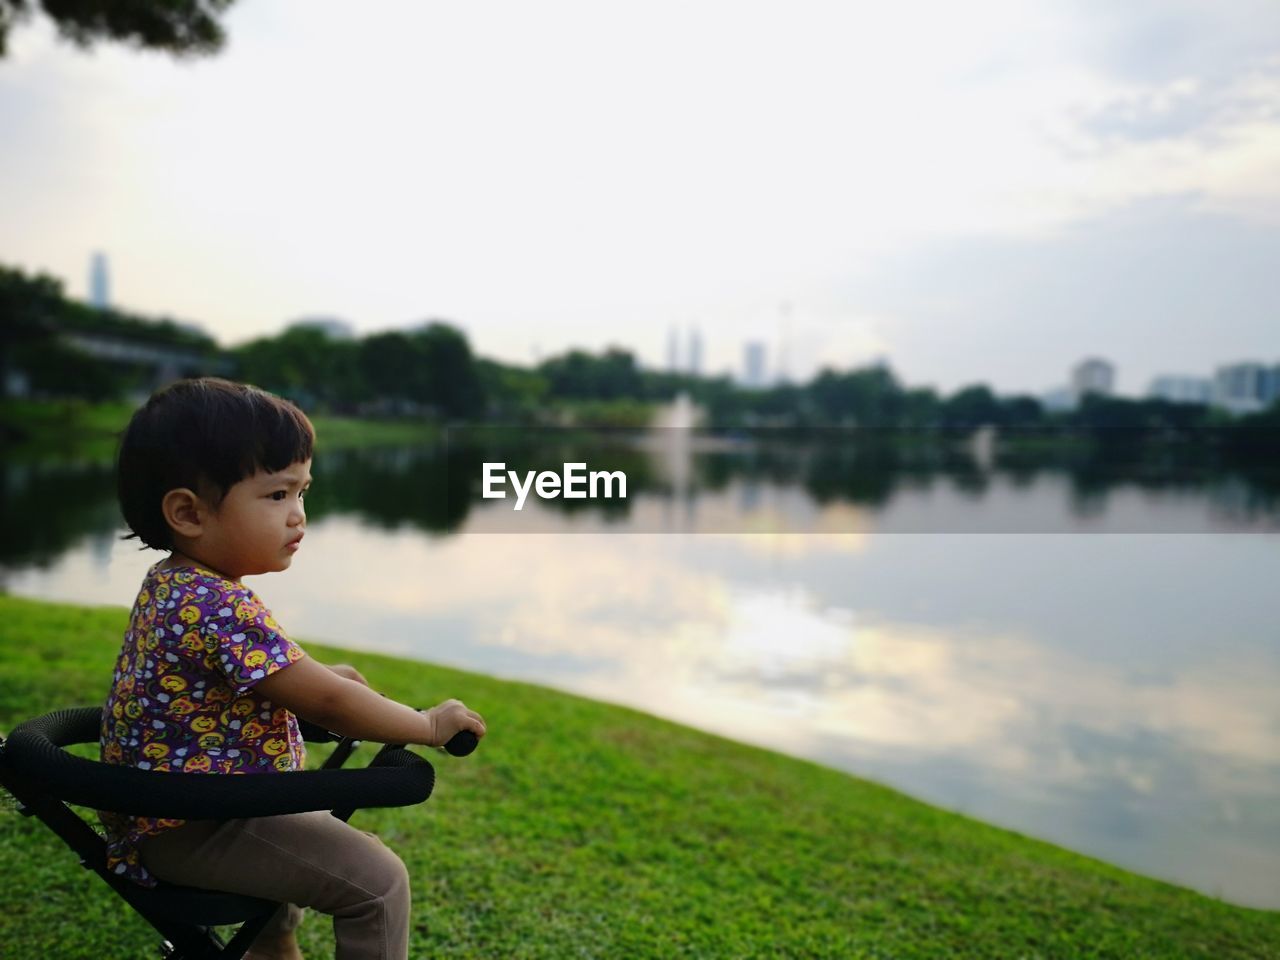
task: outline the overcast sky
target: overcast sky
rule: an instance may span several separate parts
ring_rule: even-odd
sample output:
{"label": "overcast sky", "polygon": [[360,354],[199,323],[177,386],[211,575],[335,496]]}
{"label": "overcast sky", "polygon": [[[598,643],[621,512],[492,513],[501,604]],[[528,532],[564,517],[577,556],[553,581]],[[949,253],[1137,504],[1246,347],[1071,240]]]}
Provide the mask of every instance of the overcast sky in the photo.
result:
{"label": "overcast sky", "polygon": [[669,330],[701,329],[705,371],[740,370],[745,339],[765,339],[773,368],[785,334],[788,372],[803,378],[823,363],[848,368],[885,356],[905,383],[949,390],[980,380],[1005,393],[1053,388],[1084,355],[1105,356],[1118,366],[1120,392],[1140,394],[1158,372],[1204,374],[1228,360],[1280,360],[1280,12],[1275,0],[1103,0],[856,3],[458,3],[240,0],[224,20],[230,42],[218,57],[183,62],[109,45],[87,54],[59,40],[40,17],[14,30],[0,77],[0,262],[52,273],[83,298],[93,250],[109,254],[114,303],[128,310],[198,322],[226,345],[273,331],[299,315],[339,315],[363,333],[443,317],[466,329],[478,353],[522,363],[570,347],[629,346],[649,366],[665,364]]}

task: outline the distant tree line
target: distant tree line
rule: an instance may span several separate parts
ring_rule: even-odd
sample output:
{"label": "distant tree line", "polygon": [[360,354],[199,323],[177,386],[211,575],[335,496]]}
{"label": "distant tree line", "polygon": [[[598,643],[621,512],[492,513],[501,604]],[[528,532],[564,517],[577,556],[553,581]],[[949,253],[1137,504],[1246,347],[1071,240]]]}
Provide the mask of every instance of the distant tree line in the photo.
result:
{"label": "distant tree line", "polygon": [[360,339],[337,339],[318,329],[298,326],[275,336],[258,338],[229,350],[238,377],[289,397],[305,408],[339,413],[430,414],[453,420],[480,418],[486,413],[486,395],[477,364],[464,333],[439,320],[413,330],[376,333]]}
{"label": "distant tree line", "polygon": [[0,265],[0,379],[5,393],[13,392],[15,376],[22,380],[24,390],[39,396],[75,396],[93,400],[111,399],[148,386],[147,370],[125,364],[112,364],[92,356],[74,344],[74,337],[105,338],[146,348],[161,348],[185,359],[190,368],[215,370],[221,351],[214,339],[168,318],[156,319],[143,317],[116,310],[100,310],[65,297],[60,280],[44,275],[29,277],[21,271]]}
{"label": "distant tree line", "polygon": [[884,365],[845,370],[824,369],[806,383],[748,390],[726,376],[704,377],[642,369],[631,352],[615,347],[596,354],[574,349],[525,368],[475,356],[464,333],[442,320],[353,339],[333,338],[322,329],[300,326],[223,350],[207,336],[169,319],[156,321],[115,310],[101,310],[67,299],[58,280],[0,266],[0,369],[7,385],[18,372],[33,395],[102,399],[151,390],[146,369],[89,357],[76,347],[70,334],[90,334],[178,350],[204,371],[233,376],[285,395],[311,411],[363,415],[424,415],[452,421],[644,423],[656,404],[669,402],[683,391],[706,413],[711,426],[728,429],[861,427],[966,431],[988,424],[1006,430],[1055,428],[1090,431],[1121,443],[1135,430],[1181,436],[1201,428],[1229,426],[1252,443],[1272,443],[1280,432],[1280,404],[1265,413],[1235,419],[1205,405],[1087,395],[1073,412],[1048,412],[1034,396],[998,396],[987,386],[974,383],[945,396],[930,388],[908,388]]}

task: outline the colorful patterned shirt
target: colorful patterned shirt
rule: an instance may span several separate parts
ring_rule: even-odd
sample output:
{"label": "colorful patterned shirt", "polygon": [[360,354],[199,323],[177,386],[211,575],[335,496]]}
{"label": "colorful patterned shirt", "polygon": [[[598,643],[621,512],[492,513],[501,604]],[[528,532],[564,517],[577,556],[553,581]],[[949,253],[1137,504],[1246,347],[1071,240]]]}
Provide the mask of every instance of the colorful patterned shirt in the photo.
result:
{"label": "colorful patterned shirt", "polygon": [[[304,657],[304,652],[284,635],[274,618],[250,588],[203,568],[188,565],[160,570],[157,564],[148,571],[136,600],[104,710],[100,741],[102,762],[164,772],[241,774],[271,773],[304,769],[305,752],[296,717],[253,693],[258,681]],[[107,832],[107,868],[149,888],[157,883],[141,863],[136,844],[140,838],[164,832],[186,821],[99,813]]]}

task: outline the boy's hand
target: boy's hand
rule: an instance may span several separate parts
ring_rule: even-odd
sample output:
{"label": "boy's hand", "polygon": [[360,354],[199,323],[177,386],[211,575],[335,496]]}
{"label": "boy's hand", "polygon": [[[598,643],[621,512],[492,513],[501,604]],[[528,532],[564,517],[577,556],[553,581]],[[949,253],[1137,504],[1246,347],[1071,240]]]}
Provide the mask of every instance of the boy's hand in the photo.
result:
{"label": "boy's hand", "polygon": [[433,737],[430,746],[443,746],[457,733],[463,730],[471,730],[479,739],[485,735],[486,728],[482,717],[459,700],[449,699],[431,709],[420,711],[431,719],[433,724]]}
{"label": "boy's hand", "polygon": [[334,673],[343,678],[355,681],[367,687],[368,683],[364,677],[352,666],[345,664],[339,664],[337,665],[326,665],[329,670]]}

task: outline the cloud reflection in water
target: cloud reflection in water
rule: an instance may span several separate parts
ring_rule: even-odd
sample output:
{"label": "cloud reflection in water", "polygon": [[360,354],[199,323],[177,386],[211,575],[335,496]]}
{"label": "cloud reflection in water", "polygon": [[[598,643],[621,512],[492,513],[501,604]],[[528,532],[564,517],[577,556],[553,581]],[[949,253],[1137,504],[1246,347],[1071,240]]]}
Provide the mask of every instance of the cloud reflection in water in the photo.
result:
{"label": "cloud reflection in water", "polygon": [[[439,662],[573,690],[845,769],[945,806],[1130,867],[1250,904],[1280,907],[1280,705],[1280,653],[1273,624],[1280,622],[1280,600],[1268,584],[1280,551],[1270,538],[1194,536],[618,535],[468,535],[434,538],[366,527],[339,515],[314,524],[292,571],[253,582],[293,635]],[[20,572],[10,586],[15,592],[122,604],[132,597],[149,556],[115,544],[104,569],[101,548],[70,551],[50,570]]]}
{"label": "cloud reflection in water", "polygon": [[[1242,546],[1205,537],[993,537],[484,535],[433,542],[390,539],[335,521],[324,526],[325,551],[311,558],[305,577],[331,581],[319,594],[368,608],[385,603],[417,624],[374,630],[369,645],[544,683],[627,705],[882,780],[926,799],[1132,867],[1248,903],[1280,905],[1280,816],[1273,812],[1280,789],[1280,660],[1273,640],[1229,632],[1245,621],[1265,625],[1275,601],[1255,593],[1244,621],[1229,592],[1218,590],[1220,635],[1204,631],[1216,616],[1199,561]],[[316,584],[297,575],[297,612],[286,620],[300,633],[352,638],[336,608],[315,617]],[[1255,538],[1243,550],[1275,552]],[[1120,589],[1110,566],[1129,570]],[[1188,602],[1202,615],[1179,618]]]}

